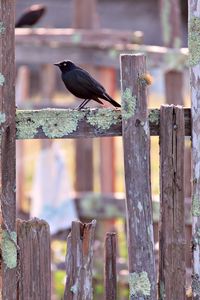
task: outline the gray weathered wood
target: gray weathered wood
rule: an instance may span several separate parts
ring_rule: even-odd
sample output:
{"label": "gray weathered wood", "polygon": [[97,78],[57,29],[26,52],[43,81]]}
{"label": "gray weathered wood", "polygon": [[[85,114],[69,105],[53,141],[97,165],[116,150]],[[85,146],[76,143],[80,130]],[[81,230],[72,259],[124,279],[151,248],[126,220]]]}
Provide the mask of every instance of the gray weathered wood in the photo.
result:
{"label": "gray weathered wood", "polygon": [[84,135],[85,139],[78,139],[75,141],[76,145],[75,162],[76,162],[75,169],[76,178],[75,179],[75,187],[76,191],[81,192],[86,192],[93,191],[93,141],[90,139],[86,139],[87,135]]}
{"label": "gray weathered wood", "polygon": [[15,66],[14,43],[14,32],[15,6],[12,0],[0,0],[0,72],[0,179],[1,193],[0,197],[1,205],[1,215],[0,219],[1,235],[1,267],[0,298],[3,300],[16,300],[17,284],[16,274],[17,260],[16,227],[15,229],[16,215],[16,189],[15,166],[16,149],[15,148],[15,95]]}
{"label": "gray weathered wood", "polygon": [[189,12],[189,53],[190,75],[191,92],[192,102],[191,115],[192,113],[192,171],[193,175],[192,184],[193,182],[192,201],[193,230],[192,234],[193,234],[192,242],[193,240],[193,275],[192,280],[193,300],[200,300],[200,244],[199,240],[200,226],[200,150],[199,143],[200,131],[199,127],[200,121],[200,102],[199,93],[200,71],[200,51],[199,47],[200,39],[199,33],[200,23],[200,0],[188,0]]}
{"label": "gray weathered wood", "polygon": [[[169,49],[165,47],[137,45],[141,43],[141,33],[139,33],[139,38],[129,42],[129,33],[127,34],[122,31],[115,34],[115,31],[110,31],[107,33],[103,30],[96,30],[88,32],[87,30],[59,29],[41,29],[16,29],[16,59],[17,63],[25,63],[44,64],[53,63],[66,57],[67,58],[76,61],[77,64],[81,64],[97,66],[103,66],[119,68],[119,63],[118,56],[126,50],[126,53],[141,52],[147,53],[148,57],[148,64],[153,67],[158,66],[167,70],[172,68],[175,69],[180,67],[187,66],[188,49],[184,48],[180,49]],[[68,31],[70,33],[64,33]]]}
{"label": "gray weathered wood", "polygon": [[34,219],[29,221],[17,220],[17,229],[18,237],[19,253],[18,260],[19,258],[18,269],[19,278],[18,285],[18,299],[21,300],[29,300],[27,299],[36,300],[51,300],[51,261],[50,238],[50,233],[49,226],[44,220]]}
{"label": "gray weathered wood", "polygon": [[160,121],[161,119],[160,136],[160,198],[161,204],[159,238],[160,242],[159,251],[159,299],[174,300],[185,300],[185,282],[186,278],[185,259],[185,231],[184,208],[184,116],[182,107],[176,107],[172,106],[161,106]]}
{"label": "gray weathered wood", "polygon": [[85,29],[92,28],[97,28],[99,27],[98,20],[96,5],[97,5],[96,0],[73,0],[73,23],[72,27],[77,28],[81,28]]}
{"label": "gray weathered wood", "polygon": [[107,300],[116,300],[117,298],[117,281],[116,262],[116,233],[110,233],[110,232],[106,234],[105,243],[105,251],[104,264],[105,262],[104,271],[104,283],[105,295],[104,299]]}
{"label": "gray weathered wood", "polygon": [[69,47],[73,45],[80,46],[88,45],[93,46],[97,46],[101,45],[114,46],[117,44],[141,44],[143,40],[143,33],[140,31],[131,31],[125,30],[107,29],[95,28],[92,30],[88,30],[89,24],[87,24],[87,28],[83,29],[78,19],[76,25],[77,28],[44,28],[15,28],[16,42],[16,46],[25,45],[30,45],[35,46],[47,44],[51,47],[55,44],[62,47],[64,45]]}
{"label": "gray weathered wood", "polygon": [[[23,209],[25,197],[24,181],[25,179],[25,163],[24,159],[25,157],[24,146],[24,142],[23,140],[21,141],[17,141],[16,146],[16,175],[17,173],[16,180],[16,188],[17,186],[16,192],[17,212],[22,211]],[[25,104],[26,100],[30,98],[30,71],[27,66],[20,66],[18,69],[16,81],[16,105],[20,108]]]}
{"label": "gray weathered wood", "polygon": [[153,223],[152,212],[152,206],[150,180],[150,141],[147,108],[146,83],[144,79],[144,74],[146,74],[146,62],[144,54],[136,55],[121,55],[121,82],[122,104],[122,133],[124,153],[125,183],[126,188],[127,226],[128,253],[129,259],[129,275],[130,299],[136,300],[147,299],[156,300],[156,275],[154,251]]}
{"label": "gray weathered wood", "polygon": [[[75,181],[75,187],[77,191],[93,191],[93,139],[86,139],[86,135],[85,138],[76,140],[75,143],[75,172],[76,176]],[[95,28],[96,22],[95,20],[97,11],[96,10],[96,0],[73,0],[74,9],[73,12],[73,27],[78,28],[82,28],[90,30]],[[94,73],[94,69],[90,63],[87,68],[89,72]],[[85,172],[87,172],[87,176],[85,176]]]}
{"label": "gray weathered wood", "polygon": [[94,232],[96,224],[95,219],[91,223],[85,224],[81,223],[77,221],[72,222],[72,228],[70,233],[67,239],[67,246],[66,267],[66,271],[67,275],[64,296],[64,300],[93,300],[92,283],[92,270],[93,250]]}
{"label": "gray weathered wood", "polygon": [[160,2],[160,7],[161,25],[163,40],[164,45],[168,47],[174,48],[178,48],[181,47],[182,42],[181,37],[181,22],[180,5],[180,1],[178,0],[159,0]]}
{"label": "gray weathered wood", "polygon": [[[17,139],[30,139],[53,138],[69,138],[90,137],[113,136],[122,136],[121,110],[105,109],[85,109],[80,112],[70,109],[42,109],[40,110],[18,110],[16,117]],[[160,118],[158,109],[150,109],[148,114],[150,130],[150,135],[154,136],[159,135],[159,130]],[[191,120],[190,109],[184,109],[185,129],[185,136],[191,136]]]}
{"label": "gray weathered wood", "polygon": [[[101,138],[100,141],[100,185],[101,193],[107,193],[114,192],[115,186],[115,140],[112,138]],[[116,70],[112,68],[102,67],[103,68],[98,68],[100,81],[105,88],[108,94],[113,98],[115,98],[116,84]],[[108,107],[112,106],[104,101],[104,105]]]}

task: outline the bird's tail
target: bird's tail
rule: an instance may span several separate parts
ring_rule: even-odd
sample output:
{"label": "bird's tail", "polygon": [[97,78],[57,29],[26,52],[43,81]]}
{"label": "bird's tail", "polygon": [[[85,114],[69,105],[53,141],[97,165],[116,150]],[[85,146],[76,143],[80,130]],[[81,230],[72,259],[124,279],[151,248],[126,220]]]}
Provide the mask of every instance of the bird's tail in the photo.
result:
{"label": "bird's tail", "polygon": [[106,100],[111,103],[114,107],[120,107],[122,106],[113,99],[106,93],[104,93],[105,99]]}

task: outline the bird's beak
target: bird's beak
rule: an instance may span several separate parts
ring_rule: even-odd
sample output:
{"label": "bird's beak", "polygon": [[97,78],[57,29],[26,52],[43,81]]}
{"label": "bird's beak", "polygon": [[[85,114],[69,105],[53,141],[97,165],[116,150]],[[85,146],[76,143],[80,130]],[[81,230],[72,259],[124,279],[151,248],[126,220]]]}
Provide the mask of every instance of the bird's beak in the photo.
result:
{"label": "bird's beak", "polygon": [[55,66],[59,66],[61,64],[59,63],[54,63]]}

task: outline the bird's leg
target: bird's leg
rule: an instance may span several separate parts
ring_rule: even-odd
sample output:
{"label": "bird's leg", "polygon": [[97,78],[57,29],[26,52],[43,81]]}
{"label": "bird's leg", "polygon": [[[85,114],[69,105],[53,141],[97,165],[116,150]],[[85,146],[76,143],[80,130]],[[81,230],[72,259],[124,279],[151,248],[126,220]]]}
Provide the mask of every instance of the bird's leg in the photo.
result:
{"label": "bird's leg", "polygon": [[90,100],[91,99],[86,99],[76,108],[79,110],[83,108],[84,108],[84,107]]}

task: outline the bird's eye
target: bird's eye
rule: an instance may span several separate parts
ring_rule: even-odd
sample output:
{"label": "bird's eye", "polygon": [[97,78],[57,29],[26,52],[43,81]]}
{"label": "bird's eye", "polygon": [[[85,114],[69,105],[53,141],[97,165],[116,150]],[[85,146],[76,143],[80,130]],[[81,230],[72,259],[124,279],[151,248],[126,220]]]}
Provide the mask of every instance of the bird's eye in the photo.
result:
{"label": "bird's eye", "polygon": [[64,66],[66,66],[66,63],[64,63]]}

